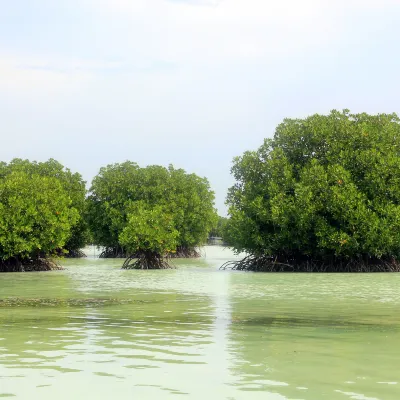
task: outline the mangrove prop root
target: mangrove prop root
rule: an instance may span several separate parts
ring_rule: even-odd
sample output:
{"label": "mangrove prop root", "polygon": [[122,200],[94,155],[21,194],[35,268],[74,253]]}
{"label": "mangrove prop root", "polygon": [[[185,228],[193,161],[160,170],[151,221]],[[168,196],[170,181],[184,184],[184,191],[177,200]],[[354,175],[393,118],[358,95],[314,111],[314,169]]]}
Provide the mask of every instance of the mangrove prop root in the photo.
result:
{"label": "mangrove prop root", "polygon": [[[175,253],[169,253],[167,258],[200,258],[201,254],[199,250],[195,248],[178,247]],[[133,256],[125,251],[125,250],[119,247],[117,248],[112,247],[110,248],[105,248],[99,256],[99,258],[129,258]],[[139,258],[139,254],[135,254],[132,258]]]}
{"label": "mangrove prop root", "polygon": [[141,253],[132,255],[126,259],[121,269],[169,269],[173,268],[169,263],[167,258],[166,258],[161,255],[153,253]]}
{"label": "mangrove prop root", "polygon": [[199,250],[195,248],[178,247],[175,253],[169,253],[169,258],[200,258],[201,254]]}
{"label": "mangrove prop root", "polygon": [[295,260],[297,259],[289,259],[267,256],[260,256],[250,255],[241,260],[235,261],[229,261],[223,264],[220,269],[225,270],[229,269],[239,271],[266,272],[297,272],[320,273],[324,272],[329,273],[368,273],[391,272],[400,272],[400,263],[394,259],[370,259],[366,260],[362,259],[346,260],[331,260],[327,262],[317,260],[307,259]]}
{"label": "mangrove prop root", "polygon": [[4,261],[0,261],[0,272],[22,272],[45,271],[62,270],[64,269],[52,260],[44,258],[31,259],[25,260],[21,260],[14,258]]}
{"label": "mangrove prop root", "polygon": [[81,250],[69,250],[69,252],[64,256],[67,258],[85,258],[88,256]]}
{"label": "mangrove prop root", "polygon": [[99,256],[99,258],[127,258],[129,255],[125,250],[119,247],[115,248],[114,247],[110,247],[104,249]]}

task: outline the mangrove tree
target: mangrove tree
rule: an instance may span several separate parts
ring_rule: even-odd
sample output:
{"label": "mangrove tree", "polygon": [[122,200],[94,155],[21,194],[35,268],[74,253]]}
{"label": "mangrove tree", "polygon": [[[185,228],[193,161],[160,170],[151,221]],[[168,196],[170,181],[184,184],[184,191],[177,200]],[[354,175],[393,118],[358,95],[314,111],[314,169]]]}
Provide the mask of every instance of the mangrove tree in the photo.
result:
{"label": "mangrove tree", "polygon": [[400,120],[395,114],[352,114],[346,110],[342,112],[333,111],[328,115],[314,115],[305,119],[285,119],[277,128],[273,138],[265,140],[263,145],[256,151],[250,151],[235,159],[232,171],[237,183],[229,190],[227,201],[230,217],[226,230],[228,239],[237,252],[244,251],[249,255],[243,260],[223,266],[239,269],[258,271],[319,271],[334,272],[399,271],[400,243]]}
{"label": "mangrove tree", "polygon": [[155,165],[142,168],[135,163],[127,161],[123,163],[109,165],[101,169],[99,173],[93,180],[88,199],[88,219],[95,244],[104,248],[102,257],[129,257],[128,264],[133,259],[147,259],[141,265],[149,268],[151,254],[155,267],[165,265],[159,262],[163,257],[188,256],[197,256],[196,247],[206,243],[209,231],[215,223],[216,215],[214,207],[214,195],[207,180],[171,166],[167,168]]}

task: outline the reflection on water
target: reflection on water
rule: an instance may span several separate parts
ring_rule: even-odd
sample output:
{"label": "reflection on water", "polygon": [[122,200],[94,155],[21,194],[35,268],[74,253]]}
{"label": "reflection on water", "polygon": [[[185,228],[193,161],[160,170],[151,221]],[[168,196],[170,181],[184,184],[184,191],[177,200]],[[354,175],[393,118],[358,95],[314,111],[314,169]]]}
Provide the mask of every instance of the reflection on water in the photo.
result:
{"label": "reflection on water", "polygon": [[218,266],[234,256],[226,249],[211,247],[205,249],[203,260],[176,260],[177,269],[168,271],[120,271],[121,260],[65,260],[66,271],[46,273],[0,275],[0,396],[22,399],[108,399],[112,398],[169,399],[177,397],[195,399],[316,399],[361,399],[396,400],[400,398],[400,381],[398,369],[400,360],[399,275],[310,275],[252,274],[218,271]]}

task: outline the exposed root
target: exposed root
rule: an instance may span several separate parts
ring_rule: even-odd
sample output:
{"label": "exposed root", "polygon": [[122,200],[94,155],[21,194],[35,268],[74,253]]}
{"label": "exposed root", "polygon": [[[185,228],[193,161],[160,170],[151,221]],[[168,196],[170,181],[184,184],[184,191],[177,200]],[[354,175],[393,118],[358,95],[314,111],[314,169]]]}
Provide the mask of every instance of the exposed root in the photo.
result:
{"label": "exposed root", "polygon": [[85,258],[88,256],[81,250],[70,250],[63,256],[66,258]]}
{"label": "exposed root", "polygon": [[63,270],[63,268],[57,264],[52,260],[44,258],[28,259],[20,260],[16,258],[14,258],[4,261],[0,261],[0,272],[23,272],[44,271]]}
{"label": "exposed root", "polygon": [[159,254],[151,252],[142,252],[144,253],[136,254],[132,255],[126,259],[122,267],[124,269],[169,269],[174,268],[168,263],[168,259]]}
{"label": "exposed root", "polygon": [[[119,247],[114,248],[113,246],[109,248],[105,248],[99,256],[99,258],[139,258],[142,256],[139,254],[129,255],[123,248]],[[200,258],[201,254],[199,250],[195,248],[182,247],[178,247],[174,253],[169,253],[167,258]]]}
{"label": "exposed root", "polygon": [[201,254],[199,250],[195,248],[179,247],[178,247],[175,253],[169,253],[169,258],[200,258]]}
{"label": "exposed root", "polygon": [[118,246],[119,247],[107,247],[103,250],[99,256],[99,258],[127,258],[129,255],[124,249]]}
{"label": "exposed root", "polygon": [[224,270],[228,269],[240,271],[267,272],[297,272],[320,273],[324,272],[329,273],[359,273],[392,272],[400,272],[400,264],[395,258],[381,259],[355,259],[349,260],[337,259],[326,261],[322,261],[305,258],[299,260],[293,259],[283,259],[278,257],[250,255],[239,261],[228,261],[219,268]]}

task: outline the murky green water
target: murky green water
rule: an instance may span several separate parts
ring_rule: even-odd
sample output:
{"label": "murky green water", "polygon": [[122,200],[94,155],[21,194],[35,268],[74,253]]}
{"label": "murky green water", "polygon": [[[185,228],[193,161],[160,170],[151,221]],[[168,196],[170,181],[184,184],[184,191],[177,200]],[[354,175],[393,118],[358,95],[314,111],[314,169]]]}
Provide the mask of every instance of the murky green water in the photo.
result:
{"label": "murky green water", "polygon": [[218,267],[233,255],[227,250],[212,246],[206,249],[206,258],[201,260],[175,261],[178,269],[167,271],[120,271],[121,260],[68,260],[64,263],[68,270],[60,272],[0,275],[0,398],[9,396],[19,399],[210,399],[295,399],[314,400],[327,399],[400,400],[400,275],[309,275],[253,274],[218,271]]}

